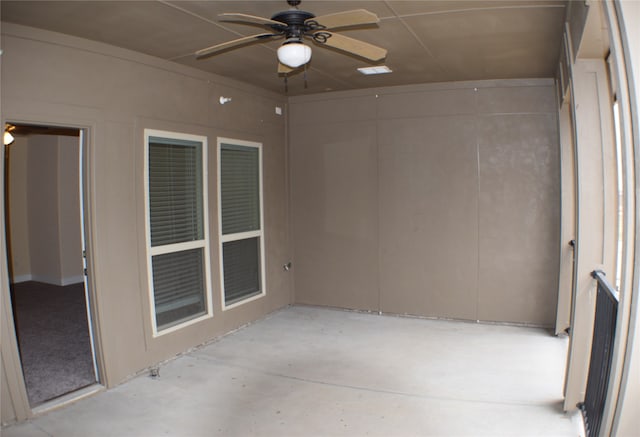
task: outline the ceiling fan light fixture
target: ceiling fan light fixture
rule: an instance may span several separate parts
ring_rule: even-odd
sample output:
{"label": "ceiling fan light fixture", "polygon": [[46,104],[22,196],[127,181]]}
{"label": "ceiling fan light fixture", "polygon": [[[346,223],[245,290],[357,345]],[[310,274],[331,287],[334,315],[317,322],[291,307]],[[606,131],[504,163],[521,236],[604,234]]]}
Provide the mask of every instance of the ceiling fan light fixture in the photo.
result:
{"label": "ceiling fan light fixture", "polygon": [[11,133],[6,131],[4,132],[3,141],[5,146],[9,145],[13,143],[15,139]]}
{"label": "ceiling fan light fixture", "polygon": [[6,123],[3,138],[3,142],[5,146],[11,145],[15,140],[14,136],[11,133],[11,131],[15,130],[15,126]]}
{"label": "ceiling fan light fixture", "polygon": [[279,62],[289,67],[294,68],[302,66],[310,61],[312,52],[310,47],[299,42],[285,42],[282,46],[278,48],[277,53]]}

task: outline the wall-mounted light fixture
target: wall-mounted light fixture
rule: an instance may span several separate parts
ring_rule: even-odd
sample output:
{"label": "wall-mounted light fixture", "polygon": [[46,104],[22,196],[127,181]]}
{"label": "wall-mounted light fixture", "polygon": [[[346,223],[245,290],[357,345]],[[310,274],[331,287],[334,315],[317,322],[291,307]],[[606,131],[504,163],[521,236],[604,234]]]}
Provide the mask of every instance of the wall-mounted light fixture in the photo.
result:
{"label": "wall-mounted light fixture", "polygon": [[220,96],[219,101],[220,104],[223,105],[227,103],[232,101],[232,99],[233,98],[229,97]]}
{"label": "wall-mounted light fixture", "polygon": [[12,144],[15,140],[14,136],[10,133],[16,128],[15,126],[10,124],[6,124],[5,127],[3,138],[3,142],[5,146]]}

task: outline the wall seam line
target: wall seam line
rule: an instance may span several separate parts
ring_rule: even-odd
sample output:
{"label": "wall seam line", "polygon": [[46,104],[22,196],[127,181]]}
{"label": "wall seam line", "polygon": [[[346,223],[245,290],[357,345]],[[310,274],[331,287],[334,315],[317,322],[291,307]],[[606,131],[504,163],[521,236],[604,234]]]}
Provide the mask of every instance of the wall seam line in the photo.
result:
{"label": "wall seam line", "polygon": [[476,220],[477,231],[476,242],[476,290],[475,313],[476,321],[479,321],[480,283],[480,220],[480,203],[481,189],[480,166],[480,154],[479,133],[478,124],[480,116],[478,109],[478,88],[474,88],[474,125],[475,137],[476,159],[477,189]]}

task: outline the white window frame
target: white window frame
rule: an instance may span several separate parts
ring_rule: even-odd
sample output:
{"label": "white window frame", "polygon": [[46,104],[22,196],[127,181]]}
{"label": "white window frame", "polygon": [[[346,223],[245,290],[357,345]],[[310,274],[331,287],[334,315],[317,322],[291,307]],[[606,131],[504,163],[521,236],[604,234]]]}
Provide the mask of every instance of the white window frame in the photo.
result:
{"label": "white window frame", "polygon": [[[208,202],[207,137],[190,134],[150,129],[144,129],[144,188],[147,262],[148,288],[153,338],[164,335],[213,317],[212,299],[211,274],[209,255],[210,250],[209,239]],[[154,247],[151,244],[151,227],[149,185],[149,143],[150,137],[157,137],[198,142],[202,144],[202,161],[203,229],[203,240],[177,243]],[[206,310],[205,314],[172,326],[159,330],[157,325],[155,303],[152,262],[152,256],[182,251],[199,248],[203,249],[203,260],[205,273],[204,288]]]}
{"label": "white window frame", "polygon": [[[264,214],[263,177],[263,151],[261,143],[222,137],[218,137],[217,142],[218,203],[218,225],[219,247],[220,272],[221,298],[222,310],[225,311],[264,297],[266,293],[265,268]],[[248,147],[252,147],[258,149],[259,163],[259,185],[260,229],[256,231],[243,232],[231,234],[223,235],[222,230],[222,195],[221,149],[223,143],[233,145]],[[223,244],[227,242],[240,240],[259,237],[260,256],[260,293],[227,305],[225,301],[224,271]]]}

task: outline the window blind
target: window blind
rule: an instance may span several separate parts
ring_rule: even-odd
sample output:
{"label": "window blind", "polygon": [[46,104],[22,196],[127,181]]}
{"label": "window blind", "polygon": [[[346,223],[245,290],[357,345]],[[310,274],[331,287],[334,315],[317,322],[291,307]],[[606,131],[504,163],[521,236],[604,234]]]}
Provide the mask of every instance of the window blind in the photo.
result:
{"label": "window blind", "polygon": [[221,144],[221,201],[222,231],[223,235],[260,230],[260,193],[259,152],[258,148],[226,144]]}
{"label": "window blind", "polygon": [[152,256],[152,261],[156,322],[159,329],[174,325],[187,318],[192,318],[206,313],[206,305],[203,291],[205,286],[204,281],[205,275],[204,270],[203,251],[201,248]]}
{"label": "window blind", "polygon": [[203,218],[202,169],[202,144],[198,142],[150,137],[149,144],[149,194],[151,243],[152,247],[182,242],[201,240],[204,236]]}
{"label": "window blind", "polygon": [[260,242],[258,237],[227,242],[223,243],[224,277],[225,303],[230,304],[237,301],[259,293],[261,289],[260,278],[260,261],[259,257],[260,249]]}
{"label": "window blind", "polygon": [[204,178],[204,167],[206,152],[206,138],[174,134],[167,137],[152,134],[147,137],[147,188],[149,235],[150,274],[152,282],[151,295],[155,317],[154,333],[210,313],[207,295],[208,277],[206,230],[206,189]]}

